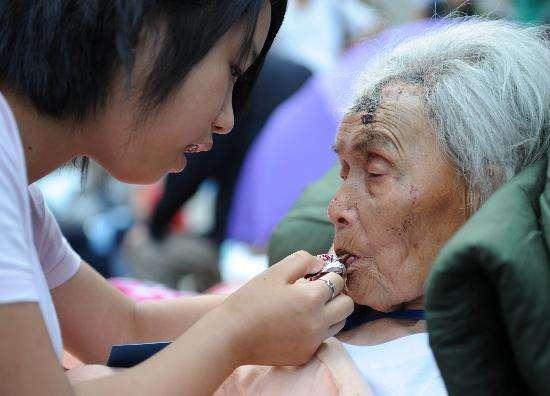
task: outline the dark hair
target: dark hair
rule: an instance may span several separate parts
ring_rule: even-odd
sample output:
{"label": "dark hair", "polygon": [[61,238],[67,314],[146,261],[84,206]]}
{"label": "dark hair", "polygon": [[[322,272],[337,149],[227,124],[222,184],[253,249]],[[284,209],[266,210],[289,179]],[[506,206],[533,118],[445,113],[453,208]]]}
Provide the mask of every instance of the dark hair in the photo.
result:
{"label": "dark hair", "polygon": [[[182,82],[190,70],[235,23],[244,22],[245,34],[239,59],[245,59],[251,47],[257,18],[264,0],[92,0],[86,1],[64,0],[18,0],[0,2],[0,81],[10,89],[28,99],[38,111],[53,118],[81,121],[105,105],[115,72],[122,68],[129,80],[134,65],[136,48],[150,32],[162,31],[160,44],[150,72],[146,80],[141,100],[143,107],[149,110],[162,103]],[[280,26],[286,7],[286,0],[271,0],[272,16],[268,37],[259,57],[236,83],[234,91],[234,108],[237,113],[242,109],[265,56]]]}
{"label": "dark hair", "polygon": [[[92,0],[86,1],[64,0],[0,0],[0,81],[15,92],[29,100],[39,112],[56,119],[68,119],[78,122],[93,114],[106,103],[115,72],[122,67],[129,83],[134,65],[136,49],[148,34],[161,31],[160,47],[153,62],[153,66],[146,80],[141,100],[142,107],[141,116],[145,116],[178,88],[192,68],[235,23],[242,22],[244,26],[244,36],[238,61],[246,59],[251,48],[257,19],[264,0]],[[271,24],[263,49],[253,64],[236,82],[233,93],[233,107],[237,115],[242,111],[263,62],[284,17],[287,0],[271,0]],[[84,186],[89,162],[87,157],[73,159],[73,165],[81,168],[82,180]]]}

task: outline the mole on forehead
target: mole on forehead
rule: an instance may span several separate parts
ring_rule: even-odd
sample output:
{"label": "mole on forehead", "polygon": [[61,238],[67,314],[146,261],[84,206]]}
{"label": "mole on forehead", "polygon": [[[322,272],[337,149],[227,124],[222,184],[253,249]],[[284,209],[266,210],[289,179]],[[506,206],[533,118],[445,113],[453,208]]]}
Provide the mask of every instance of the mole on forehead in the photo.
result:
{"label": "mole on forehead", "polygon": [[375,114],[367,113],[363,112],[350,114],[343,119],[340,126],[340,131],[346,133],[352,133],[363,132],[366,134],[371,134],[380,136],[385,134],[383,134],[377,130],[380,125],[386,125],[389,120],[389,124],[393,124],[392,120],[399,115],[394,114],[390,111],[385,111],[381,106]]}
{"label": "mole on forehead", "polygon": [[359,120],[362,124],[366,125],[370,123],[373,119],[379,107],[380,103],[378,99],[370,98],[365,98],[351,110],[353,115],[354,113],[357,117],[352,120]]}
{"label": "mole on forehead", "polygon": [[340,131],[347,134],[360,132],[361,135],[369,135],[368,140],[373,141],[380,141],[392,140],[379,130],[378,129],[377,124],[384,125],[384,114],[378,114],[369,119],[369,122],[365,122],[366,113],[361,112],[359,113],[351,113],[345,116],[340,125]]}

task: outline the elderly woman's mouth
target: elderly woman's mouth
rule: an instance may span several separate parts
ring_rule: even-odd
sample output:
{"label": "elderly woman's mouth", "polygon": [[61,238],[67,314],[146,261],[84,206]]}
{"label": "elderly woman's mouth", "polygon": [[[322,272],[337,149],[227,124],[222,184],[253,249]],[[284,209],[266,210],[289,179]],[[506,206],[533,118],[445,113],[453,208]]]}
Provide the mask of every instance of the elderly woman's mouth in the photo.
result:
{"label": "elderly woman's mouth", "polygon": [[358,263],[359,257],[355,255],[344,250],[338,250],[335,252],[338,258],[338,261],[345,265],[346,269],[348,272],[354,269],[354,264]]}
{"label": "elderly woman's mouth", "polygon": [[349,255],[346,259],[344,263],[347,268],[353,265],[359,259],[358,257],[353,255]]}

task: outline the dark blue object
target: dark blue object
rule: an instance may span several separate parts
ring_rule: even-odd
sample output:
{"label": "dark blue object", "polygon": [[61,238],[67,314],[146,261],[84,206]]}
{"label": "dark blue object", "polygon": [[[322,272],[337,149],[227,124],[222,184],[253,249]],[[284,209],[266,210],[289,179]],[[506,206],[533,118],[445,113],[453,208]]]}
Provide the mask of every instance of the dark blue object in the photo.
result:
{"label": "dark blue object", "polygon": [[168,346],[172,342],[158,342],[156,343],[130,344],[113,345],[110,352],[107,364],[108,367],[125,368],[130,368],[142,362]]}
{"label": "dark blue object", "polygon": [[[155,343],[131,344],[113,345],[108,359],[107,366],[119,368],[130,368],[144,361],[169,345],[172,342],[159,342]],[[342,331],[350,330],[366,323],[382,318],[406,319],[413,320],[423,320],[425,317],[425,310],[413,310],[397,311],[386,313],[375,311],[368,307],[357,305],[353,314],[349,316]]]}
{"label": "dark blue object", "polygon": [[354,312],[346,319],[346,323],[342,331],[350,330],[360,326],[361,325],[378,319],[385,318],[412,320],[425,320],[425,310],[411,310],[395,311],[387,313],[377,311],[365,306],[356,305]]}

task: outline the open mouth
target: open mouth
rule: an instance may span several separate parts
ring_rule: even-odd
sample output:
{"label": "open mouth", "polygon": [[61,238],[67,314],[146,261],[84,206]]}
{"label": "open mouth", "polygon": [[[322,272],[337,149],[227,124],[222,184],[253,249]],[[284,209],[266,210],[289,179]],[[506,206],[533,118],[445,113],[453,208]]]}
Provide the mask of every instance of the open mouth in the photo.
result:
{"label": "open mouth", "polygon": [[346,251],[343,249],[337,249],[335,252],[337,256],[339,261],[346,266],[348,270],[359,258],[355,255]]}
{"label": "open mouth", "polygon": [[209,143],[205,144],[190,144],[185,148],[184,152],[187,153],[196,153],[200,152],[209,151],[212,147],[212,143]]}

